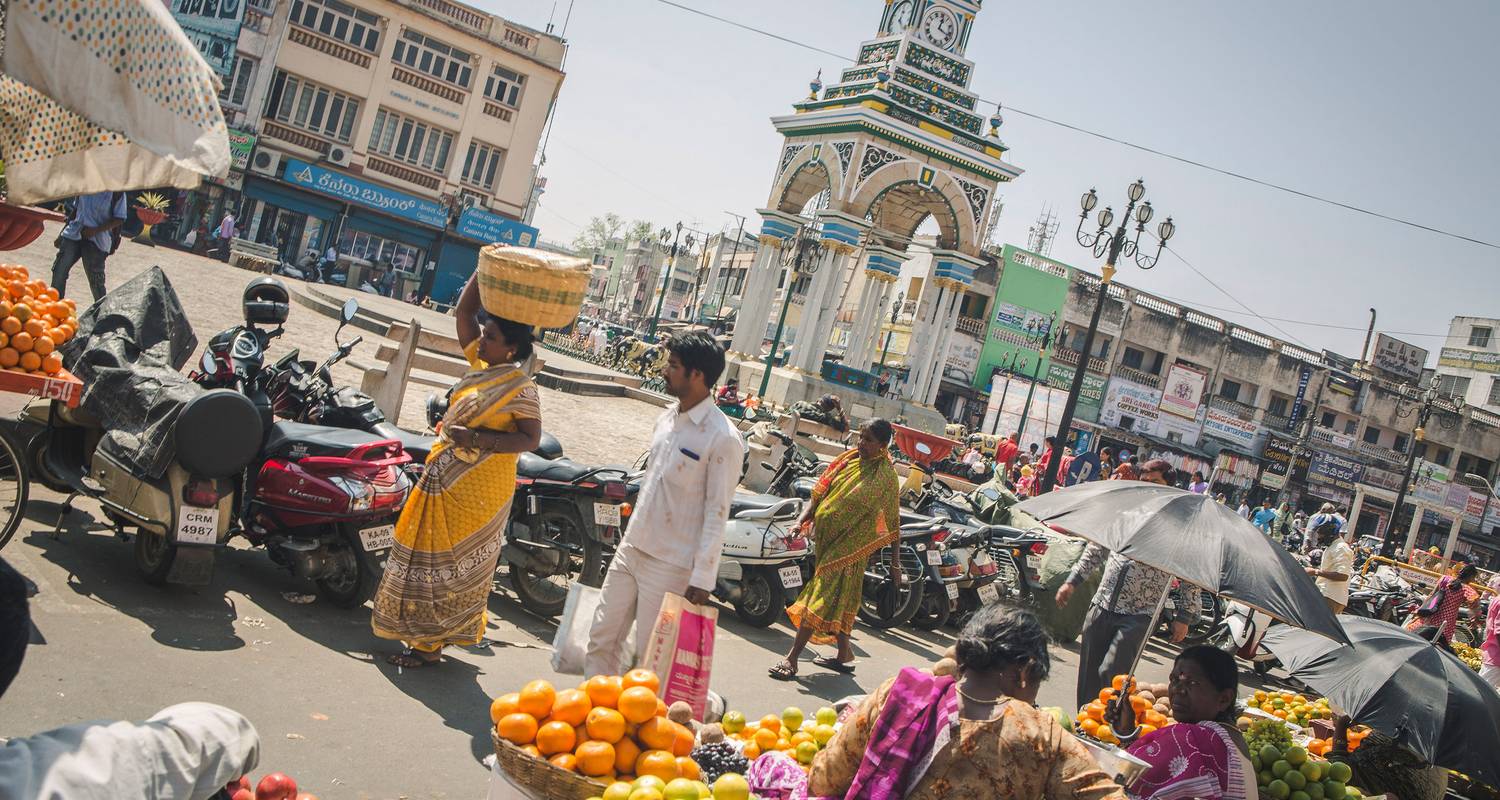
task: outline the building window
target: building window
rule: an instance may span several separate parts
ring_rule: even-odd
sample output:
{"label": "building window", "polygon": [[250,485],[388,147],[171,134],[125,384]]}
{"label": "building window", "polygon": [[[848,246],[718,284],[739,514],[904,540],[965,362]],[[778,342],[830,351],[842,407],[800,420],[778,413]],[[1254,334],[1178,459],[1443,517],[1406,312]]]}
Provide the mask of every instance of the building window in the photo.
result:
{"label": "building window", "polygon": [[527,77],[497,64],[492,66],[492,73],[487,77],[484,92],[486,97],[499,103],[513,107],[519,107],[521,93]]}
{"label": "building window", "polygon": [[396,42],[393,54],[393,60],[415,70],[466,89],[471,86],[473,55],[408,28],[402,31],[402,36]]}
{"label": "building window", "polygon": [[1396,434],[1393,445],[1393,449],[1402,453],[1406,453],[1409,445],[1409,437],[1405,434]]}
{"label": "building window", "polygon": [[1492,328],[1488,327],[1483,327],[1475,326],[1471,328],[1468,343],[1470,347],[1486,348],[1490,345],[1492,334]]}
{"label": "building window", "polygon": [[1486,401],[1486,405],[1500,405],[1500,378],[1492,378],[1490,390]]}
{"label": "building window", "polygon": [[1139,371],[1143,369],[1145,354],[1141,351],[1127,345],[1123,351],[1121,363],[1125,366]]}
{"label": "building window", "polygon": [[1336,422],[1336,416],[1334,412],[1330,411],[1326,411],[1322,413],[1320,420],[1320,426],[1329,429],[1334,429]]}
{"label": "building window", "polygon": [[250,8],[265,14],[274,14],[275,0],[248,0],[247,5]]}
{"label": "building window", "polygon": [[341,236],[339,249],[341,254],[365,260],[373,264],[388,264],[402,271],[413,272],[423,263],[425,251],[419,248],[379,236],[346,228]]}
{"label": "building window", "polygon": [[441,174],[446,170],[454,137],[453,133],[381,108],[377,113],[369,144],[369,151]]}
{"label": "building window", "polygon": [[1446,397],[1467,397],[1470,382],[1470,378],[1453,375],[1438,374],[1436,377],[1438,393]]}
{"label": "building window", "polygon": [[1240,383],[1227,379],[1221,380],[1220,395],[1229,400],[1238,401],[1242,388]]}
{"label": "building window", "polygon": [[237,108],[244,108],[257,63],[255,59],[236,54],[230,76],[224,81],[224,89],[219,96],[222,103]]}
{"label": "building window", "polygon": [[340,0],[293,0],[290,16],[290,22],[370,53],[378,53],[381,18]]}
{"label": "building window", "polygon": [[1452,449],[1442,447],[1428,442],[1426,460],[1427,460],[1444,467],[1448,466],[1452,456]]}
{"label": "building window", "polygon": [[276,121],[345,143],[350,142],[359,110],[359,100],[278,69],[274,78],[267,105],[267,114]]}
{"label": "building window", "polygon": [[504,157],[504,150],[472,139],[465,158],[462,176],[464,182],[492,191]]}
{"label": "building window", "polygon": [[1357,420],[1351,420],[1346,420],[1344,427],[1344,434],[1351,436],[1356,432],[1358,425]]}
{"label": "building window", "polygon": [[1378,445],[1380,437],[1380,430],[1373,426],[1367,426],[1362,436],[1362,440],[1366,443],[1372,445]]}
{"label": "building window", "polygon": [[1290,399],[1283,396],[1272,396],[1269,402],[1268,413],[1273,416],[1281,417],[1285,417],[1289,416]]}

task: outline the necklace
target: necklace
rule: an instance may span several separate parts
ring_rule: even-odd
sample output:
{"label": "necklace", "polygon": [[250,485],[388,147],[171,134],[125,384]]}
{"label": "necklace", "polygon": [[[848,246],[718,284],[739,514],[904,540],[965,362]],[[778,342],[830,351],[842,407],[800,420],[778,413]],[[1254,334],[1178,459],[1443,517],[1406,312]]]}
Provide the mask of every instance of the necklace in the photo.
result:
{"label": "necklace", "polygon": [[967,700],[976,704],[983,705],[993,705],[997,704],[1007,696],[1002,694],[990,699],[985,699],[976,697],[967,693],[962,689],[960,684],[955,684],[955,690],[958,695]]}

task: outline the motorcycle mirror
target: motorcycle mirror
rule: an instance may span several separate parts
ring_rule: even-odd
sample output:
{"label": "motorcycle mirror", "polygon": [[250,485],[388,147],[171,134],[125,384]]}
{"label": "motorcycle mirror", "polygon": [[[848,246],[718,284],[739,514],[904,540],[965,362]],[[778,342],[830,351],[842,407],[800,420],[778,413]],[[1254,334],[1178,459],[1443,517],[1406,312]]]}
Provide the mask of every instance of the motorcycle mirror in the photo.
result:
{"label": "motorcycle mirror", "polygon": [[216,364],[212,355],[209,351],[205,350],[200,360],[199,370],[206,375],[212,375],[216,373]]}
{"label": "motorcycle mirror", "polygon": [[358,299],[350,297],[343,305],[340,318],[342,324],[346,324],[352,321],[356,315],[359,309]]}

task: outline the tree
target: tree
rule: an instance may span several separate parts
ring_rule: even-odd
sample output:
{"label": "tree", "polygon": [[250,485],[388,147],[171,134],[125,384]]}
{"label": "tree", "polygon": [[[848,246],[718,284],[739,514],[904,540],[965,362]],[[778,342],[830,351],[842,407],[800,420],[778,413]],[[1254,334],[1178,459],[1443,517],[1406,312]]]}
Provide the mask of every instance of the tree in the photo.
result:
{"label": "tree", "polygon": [[602,251],[618,238],[625,225],[623,218],[611,212],[602,216],[594,216],[573,241],[574,249],[591,255]]}
{"label": "tree", "polygon": [[642,242],[646,242],[654,240],[656,236],[656,229],[649,221],[637,219],[631,223],[628,230],[625,235],[626,240],[634,240]]}

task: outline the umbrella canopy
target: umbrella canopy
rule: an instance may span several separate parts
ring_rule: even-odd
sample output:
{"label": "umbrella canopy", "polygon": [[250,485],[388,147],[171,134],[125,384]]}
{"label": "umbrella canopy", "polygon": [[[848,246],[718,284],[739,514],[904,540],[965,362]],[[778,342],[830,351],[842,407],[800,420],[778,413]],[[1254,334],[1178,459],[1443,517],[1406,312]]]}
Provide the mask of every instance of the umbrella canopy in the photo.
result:
{"label": "umbrella canopy", "polygon": [[81,3],[59,3],[54,0],[12,0],[6,8],[4,51],[0,58],[0,146],[10,203],[31,203],[95,192],[167,186],[192,188],[202,175],[224,176],[230,164],[226,125],[217,100],[218,83],[215,75],[160,0],[97,0]]}
{"label": "umbrella canopy", "polygon": [[1226,506],[1208,496],[1149,482],[1111,480],[1090,482],[1054,491],[1022,502],[1016,508],[1101,545],[1118,554],[1163,571],[1214,594],[1252,607],[1281,621],[1342,642],[1348,641],[1313,580],[1288,552]]}
{"label": "umbrella canopy", "polygon": [[1354,719],[1389,736],[1432,764],[1464,773],[1493,786],[1500,785],[1500,694],[1455,656],[1392,623],[1343,614],[1338,618],[1353,644],[1343,647],[1302,631],[1274,625],[1261,640],[1291,674],[1320,693]]}

